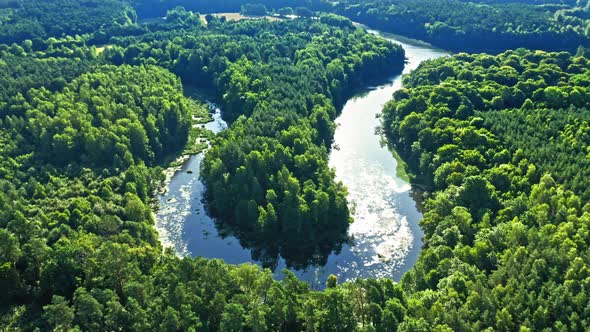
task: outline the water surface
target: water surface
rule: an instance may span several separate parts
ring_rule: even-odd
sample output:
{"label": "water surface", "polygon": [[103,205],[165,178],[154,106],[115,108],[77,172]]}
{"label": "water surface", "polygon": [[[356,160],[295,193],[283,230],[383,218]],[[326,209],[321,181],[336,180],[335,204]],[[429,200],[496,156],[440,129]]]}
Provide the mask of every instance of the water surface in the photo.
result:
{"label": "water surface", "polygon": [[[337,127],[334,139],[337,148],[332,150],[330,157],[330,166],[335,168],[337,179],[343,182],[349,190],[349,201],[354,209],[353,215],[355,222],[350,226],[349,234],[354,240],[354,245],[345,247],[341,253],[329,258],[334,261],[324,268],[344,279],[375,277],[386,277],[398,280],[416,262],[422,245],[421,238],[423,233],[418,224],[422,217],[412,196],[411,186],[396,174],[397,162],[387,147],[382,145],[382,138],[375,130],[381,123],[377,117],[383,107],[391,98],[393,93],[402,87],[402,75],[391,79],[387,84],[371,88],[349,100],[345,105],[340,116],[336,119]],[[403,75],[415,69],[423,61],[447,55],[444,51],[435,49],[426,44],[371,30],[369,31],[402,45],[406,53],[407,62]]]}

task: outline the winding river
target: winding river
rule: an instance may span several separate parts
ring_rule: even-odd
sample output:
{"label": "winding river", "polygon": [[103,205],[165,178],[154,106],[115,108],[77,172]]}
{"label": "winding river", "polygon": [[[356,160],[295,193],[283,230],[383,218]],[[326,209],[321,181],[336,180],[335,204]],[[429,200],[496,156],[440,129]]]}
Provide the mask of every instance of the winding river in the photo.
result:
{"label": "winding river", "polygon": [[[380,136],[375,130],[379,123],[377,116],[386,102],[391,99],[392,94],[402,86],[402,76],[398,75],[381,86],[368,88],[348,101],[336,121],[337,127],[334,139],[334,147],[330,155],[330,166],[335,168],[337,179],[345,184],[349,191],[349,201],[353,210],[354,223],[350,226],[349,235],[352,240],[350,244],[346,244],[338,254],[332,254],[324,266],[312,267],[302,271],[294,271],[298,277],[309,282],[315,288],[321,288],[328,275],[335,274],[342,281],[357,278],[386,277],[398,280],[416,262],[422,245],[421,238],[423,234],[418,224],[421,215],[412,196],[411,186],[396,174],[397,162],[387,147],[382,146]],[[160,207],[156,213],[156,225],[163,245],[172,248],[178,255],[221,259],[230,264],[253,262],[250,250],[242,247],[238,239],[218,230],[214,222],[206,213],[202,201],[204,186],[198,176],[203,153],[191,157],[174,175],[167,186],[167,192],[158,196]],[[409,73],[425,60],[441,57],[449,54],[423,43],[375,31],[368,31],[403,46],[406,53],[407,63],[403,74]],[[216,133],[228,126],[222,119],[220,110],[211,104],[214,120],[205,126]],[[277,277],[286,264],[282,260],[275,270]]]}

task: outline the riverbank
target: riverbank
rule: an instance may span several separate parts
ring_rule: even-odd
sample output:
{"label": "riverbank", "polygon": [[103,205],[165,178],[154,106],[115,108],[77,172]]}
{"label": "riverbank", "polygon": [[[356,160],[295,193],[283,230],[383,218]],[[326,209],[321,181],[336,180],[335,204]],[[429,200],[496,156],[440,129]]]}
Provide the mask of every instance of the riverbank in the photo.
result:
{"label": "riverbank", "polygon": [[[202,153],[210,147],[210,140],[217,134],[207,127],[209,124],[216,121],[215,116],[221,117],[219,108],[213,103],[207,101],[207,92],[191,86],[184,86],[184,93],[188,100],[188,103],[191,110],[191,126],[188,139],[184,149],[176,158],[168,163],[164,170],[165,179],[157,193],[162,194],[166,192],[166,188],[172,180],[172,178],[192,156]],[[187,170],[192,173],[195,170]]]}

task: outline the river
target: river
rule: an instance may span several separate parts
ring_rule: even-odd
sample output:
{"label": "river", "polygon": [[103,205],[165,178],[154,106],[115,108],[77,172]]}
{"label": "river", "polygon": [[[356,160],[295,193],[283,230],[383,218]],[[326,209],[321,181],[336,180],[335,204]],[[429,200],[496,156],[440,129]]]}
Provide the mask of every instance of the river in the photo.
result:
{"label": "river", "polygon": [[[368,88],[349,100],[336,120],[337,126],[334,139],[334,147],[330,155],[330,166],[336,170],[337,179],[347,186],[354,219],[349,230],[351,244],[346,244],[339,253],[330,255],[326,265],[314,267],[301,271],[293,271],[300,278],[309,282],[315,288],[321,288],[328,275],[335,274],[342,281],[356,278],[383,277],[399,280],[404,273],[416,263],[422,244],[421,239],[423,234],[418,224],[422,217],[412,196],[411,186],[396,174],[397,162],[387,147],[382,146],[380,136],[375,129],[380,124],[377,116],[395,91],[402,87],[402,76],[398,75],[382,85]],[[163,246],[172,248],[178,255],[222,259],[227,263],[234,264],[253,262],[250,250],[242,247],[238,239],[218,230],[213,220],[207,216],[202,201],[204,186],[198,176],[203,153],[191,157],[175,174],[167,186],[167,191],[157,197],[160,207],[156,213],[156,224]],[[403,46],[406,52],[407,62],[403,73],[407,74],[425,60],[441,57],[449,54],[423,43],[375,31],[368,31]],[[217,133],[227,127],[220,115],[220,110],[212,105],[214,120],[206,126]],[[275,270],[278,276],[285,264],[282,259]]]}

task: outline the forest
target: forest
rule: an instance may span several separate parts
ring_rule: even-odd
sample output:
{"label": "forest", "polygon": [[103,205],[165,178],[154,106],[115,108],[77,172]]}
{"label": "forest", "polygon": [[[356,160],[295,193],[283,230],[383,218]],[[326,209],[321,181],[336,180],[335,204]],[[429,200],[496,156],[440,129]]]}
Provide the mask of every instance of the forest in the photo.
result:
{"label": "forest", "polygon": [[588,281],[588,221],[589,215],[587,171],[588,151],[587,109],[590,103],[587,92],[590,73],[585,49],[580,49],[578,53],[533,51],[521,49],[496,55],[459,53],[454,56],[424,63],[404,80],[405,88],[395,93],[392,101],[384,107],[383,126],[389,141],[406,160],[416,182],[431,188],[421,226],[425,233],[425,244],[417,265],[402,278],[402,287],[410,295],[408,312],[418,313],[417,318],[431,323],[430,328],[449,328],[453,330],[562,330],[566,331],[587,330],[589,301],[583,289]]}
{"label": "forest", "polygon": [[12,8],[6,20],[0,20],[0,43],[9,44],[26,40],[39,39],[45,39],[51,37],[73,36],[93,33],[99,29],[112,33],[132,24],[137,20],[134,9],[125,0],[87,0],[81,1],[73,0],[29,1],[21,0],[9,1],[3,0],[0,4],[0,8]]}
{"label": "forest", "polygon": [[312,16],[317,12],[331,12],[384,31],[426,41],[444,49],[455,51],[499,53],[503,51],[521,47],[551,51],[575,51],[579,44],[590,48],[588,2],[584,0],[482,0],[475,1],[455,0],[378,0],[374,1],[354,0],[333,1],[329,0],[228,0],[221,1],[203,0],[110,0],[106,1],[88,0],[54,0],[44,1],[2,0],[0,4],[0,43],[11,44],[29,39],[83,35],[91,35],[93,44],[107,43],[112,36],[140,35],[147,32],[139,21],[165,17],[168,11],[180,6],[190,11],[202,13],[235,12],[253,10],[252,15],[277,14],[295,14],[301,16]]}
{"label": "forest", "polygon": [[579,45],[590,46],[588,35],[588,16],[585,10],[565,4],[536,4],[529,1],[506,1],[506,3],[486,1],[480,3],[457,0],[386,0],[380,1],[347,0],[334,2],[331,11],[378,29],[426,41],[445,49],[456,51],[497,53],[506,50],[522,47],[552,51],[563,50],[575,51]]}
{"label": "forest", "polygon": [[[328,0],[257,0],[252,3],[263,5],[268,12],[282,13],[281,9],[294,10],[303,8],[318,12],[333,12],[374,28],[413,38],[423,40],[445,49],[457,51],[498,53],[510,49],[522,47],[552,51],[561,50],[575,51],[579,45],[590,46],[587,26],[589,17],[585,8],[588,2],[551,0],[536,1],[528,0],[493,0],[475,1],[453,0],[381,0],[375,1],[353,0],[334,1]],[[191,10],[203,12],[235,12],[240,10],[245,1],[238,0],[217,2],[213,5],[207,0],[147,0],[139,2],[137,9],[139,17],[158,17],[163,16],[170,4],[179,5]]]}
{"label": "forest", "polygon": [[[206,27],[198,14],[179,9],[169,11],[166,21],[146,25],[144,35],[113,36],[112,44],[99,53],[90,36],[55,38],[0,47],[3,92],[1,108],[2,150],[0,209],[0,249],[1,325],[7,330],[142,330],[160,328],[168,331],[205,329],[231,331],[246,328],[259,331],[302,328],[341,330],[372,322],[364,312],[343,322],[339,313],[353,308],[347,292],[361,293],[369,286],[375,289],[374,311],[387,317],[374,323],[392,327],[403,319],[404,293],[391,280],[365,281],[341,287],[332,279],[327,292],[316,292],[287,271],[282,281],[274,281],[270,272],[251,265],[232,266],[213,260],[179,258],[169,251],[163,252],[153,225],[150,200],[163,178],[162,168],[170,156],[184,149],[189,132],[191,110],[181,82],[216,87],[233,128],[217,139],[205,165],[205,179],[210,187],[237,184],[212,190],[211,205],[214,212],[229,223],[266,256],[285,254],[293,265],[310,264],[306,251],[331,251],[345,235],[350,219],[343,185],[336,183],[326,161],[337,108],[358,87],[386,75],[376,71],[387,64],[392,75],[403,67],[403,49],[353,27],[347,19],[330,16],[316,20],[226,22],[210,17]],[[245,172],[260,163],[260,181]],[[230,210],[215,208],[219,200],[235,203]],[[277,104],[278,99],[291,99],[291,104]],[[292,246],[302,246],[302,251],[293,252]],[[293,217],[302,224],[287,223]],[[237,186],[244,179],[254,182]],[[306,237],[322,235],[309,242]]]}
{"label": "forest", "polygon": [[[390,68],[389,74],[399,72],[403,66],[404,54],[401,48],[353,27],[348,20],[324,16],[316,23],[301,21],[287,21],[270,24],[265,21],[245,21],[238,24],[223,24],[217,19],[210,21],[206,33],[198,26],[193,32],[173,31],[158,31],[137,37],[117,38],[113,47],[105,51],[106,59],[116,64],[125,63],[134,65],[157,64],[172,71],[186,83],[216,87],[221,100],[225,118],[232,122],[231,128],[215,140],[213,149],[207,153],[202,172],[203,179],[208,187],[208,204],[213,215],[235,228],[240,237],[258,252],[261,259],[271,266],[280,253],[292,265],[305,267],[314,253],[319,253],[320,261],[344,240],[350,219],[344,187],[334,181],[334,175],[327,162],[337,109],[355,88],[384,77],[378,71],[386,65]],[[167,24],[175,24],[171,18],[190,14],[184,11],[168,13]],[[253,35],[254,30],[267,33]],[[326,26],[325,21],[339,26]]]}
{"label": "forest", "polygon": [[[584,331],[590,329],[590,253],[590,185],[588,178],[590,143],[590,62],[587,2],[564,0],[411,0],[339,1],[73,0],[0,0],[0,259],[0,330],[13,331],[506,331]],[[329,254],[342,248],[352,219],[346,188],[327,164],[338,115],[345,102],[361,88],[382,82],[404,69],[404,49],[354,26],[353,21],[429,42],[458,54],[424,63],[404,79],[404,85],[385,106],[380,120],[385,141],[403,157],[413,184],[424,189],[423,248],[416,265],[397,283],[390,279],[360,279],[344,282],[332,274],[318,291],[286,269],[277,280],[270,269],[201,258],[179,257],[160,243],[153,218],[153,200],[171,160],[188,149],[194,103],[185,96],[187,86],[212,89],[231,127],[213,139],[202,168],[208,210],[237,237],[265,267],[274,268],[280,256],[294,269],[324,264]],[[243,20],[235,23],[206,13],[239,11],[251,14],[301,15],[295,20]]]}

